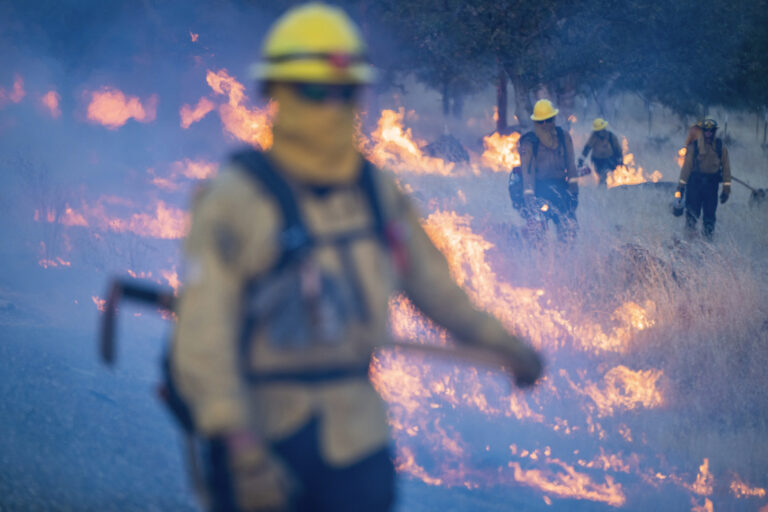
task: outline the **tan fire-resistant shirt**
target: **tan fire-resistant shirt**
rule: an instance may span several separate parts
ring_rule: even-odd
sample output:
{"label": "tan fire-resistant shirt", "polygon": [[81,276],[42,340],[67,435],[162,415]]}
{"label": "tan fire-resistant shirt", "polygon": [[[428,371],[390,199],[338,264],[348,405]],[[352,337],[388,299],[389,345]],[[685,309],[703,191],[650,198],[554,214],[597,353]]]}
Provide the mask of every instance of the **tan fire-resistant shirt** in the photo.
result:
{"label": "tan fire-resistant shirt", "polygon": [[[349,465],[389,442],[384,404],[367,379],[360,378],[321,383],[294,383],[246,384],[238,369],[238,335],[242,322],[243,283],[271,267],[279,252],[276,236],[283,220],[274,199],[240,169],[230,167],[213,180],[194,205],[191,229],[186,245],[187,275],[178,310],[178,323],[172,355],[172,370],[183,396],[190,402],[196,422],[204,434],[212,435],[249,427],[271,442],[289,436],[314,416],[320,419],[321,449],[329,464]],[[459,341],[518,350],[522,342],[508,334],[496,319],[475,309],[464,292],[450,278],[447,262],[425,233],[410,203],[387,174],[374,171],[386,214],[402,226],[408,264],[402,273],[396,271],[389,254],[375,237],[355,241],[351,247],[351,261],[343,261],[335,247],[322,247],[313,252],[314,262],[332,275],[342,276],[346,267],[354,266],[360,278],[360,287],[371,316],[364,322],[354,319],[346,337],[331,347],[310,349],[289,355],[271,349],[264,335],[254,341],[253,359],[246,363],[255,370],[321,368],[325,365],[367,364],[374,346],[387,340],[388,299],[393,292],[402,291],[429,317],[449,330]],[[314,234],[332,234],[370,225],[372,218],[366,196],[356,187],[341,187],[323,195],[299,191],[297,197],[308,228]]]}
{"label": "tan fire-resistant shirt", "polygon": [[722,179],[723,183],[730,184],[731,180],[731,173],[728,150],[724,143],[722,149],[722,161],[717,153],[715,145],[715,138],[711,145],[704,142],[703,136],[699,136],[697,143],[698,145],[698,154],[697,161],[694,161],[694,142],[688,145],[686,151],[686,155],[679,179],[681,184],[686,184],[689,180],[690,176],[692,172],[700,172],[704,174],[711,175],[715,174],[719,171],[722,162],[722,170],[723,172]]}

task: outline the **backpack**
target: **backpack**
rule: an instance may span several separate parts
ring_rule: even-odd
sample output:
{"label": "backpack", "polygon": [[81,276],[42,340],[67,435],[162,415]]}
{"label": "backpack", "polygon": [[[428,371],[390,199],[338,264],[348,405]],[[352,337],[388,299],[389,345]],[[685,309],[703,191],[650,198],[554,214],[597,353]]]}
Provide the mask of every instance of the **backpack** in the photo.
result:
{"label": "backpack", "polygon": [[[722,163],[723,145],[723,141],[719,138],[715,138],[715,148],[718,158],[720,165],[717,174],[718,182],[722,182],[722,176],[723,168]],[[698,159],[699,153],[698,138],[692,142],[693,146],[693,152],[694,172],[698,172]]]}
{"label": "backpack", "polygon": [[[508,189],[513,208],[520,210],[524,205],[524,196],[522,174],[522,166],[517,166],[510,172],[508,184]],[[520,139],[520,145],[524,142],[530,142],[532,146],[532,164],[535,163],[537,156],[540,142],[534,131],[525,133]],[[556,131],[558,140],[558,147],[563,147],[563,161],[564,169],[568,168],[567,153],[565,146],[565,137],[564,132],[561,127],[556,127]]]}
{"label": "backpack", "polygon": [[[270,268],[247,282],[245,286],[246,303],[250,303],[245,312],[239,338],[240,360],[243,364],[241,371],[246,381],[252,384],[278,381],[301,382],[323,382],[352,377],[365,377],[368,373],[368,364],[352,367],[325,367],[313,370],[264,372],[255,373],[246,367],[253,333],[262,319],[248,311],[254,303],[258,303],[259,293],[283,286],[286,282],[281,276],[292,275],[292,266],[299,265],[309,255],[313,248],[328,244],[345,244],[364,237],[376,237],[390,255],[399,271],[406,265],[407,259],[402,237],[397,224],[386,220],[374,178],[374,168],[368,161],[364,161],[356,186],[360,189],[367,200],[373,222],[369,228],[349,233],[342,233],[330,238],[320,238],[313,235],[305,224],[292,187],[261,152],[249,149],[234,154],[231,161],[247,172],[266,192],[274,198],[282,214],[282,224],[277,236],[281,249],[279,256]],[[163,381],[161,397],[182,429],[191,435],[196,430],[189,406],[178,391],[171,372],[170,350],[162,361]],[[281,314],[272,308],[270,314]],[[334,187],[321,187],[330,192]]]}

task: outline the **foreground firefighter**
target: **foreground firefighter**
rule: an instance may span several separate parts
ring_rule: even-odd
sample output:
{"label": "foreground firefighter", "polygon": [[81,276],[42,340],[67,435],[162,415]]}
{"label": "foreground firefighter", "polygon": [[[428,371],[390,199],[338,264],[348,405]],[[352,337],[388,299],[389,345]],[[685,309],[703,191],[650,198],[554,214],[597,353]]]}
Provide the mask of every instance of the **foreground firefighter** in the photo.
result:
{"label": "foreground firefighter", "polygon": [[534,122],[534,131],[526,133],[520,140],[521,168],[524,204],[521,212],[527,223],[528,235],[535,240],[540,237],[549,219],[556,225],[558,237],[561,241],[568,241],[573,239],[576,229],[576,218],[575,213],[578,201],[578,184],[575,180],[578,176],[574,161],[573,143],[569,134],[555,124],[555,118],[559,111],[549,100],[543,99],[536,103],[531,118]]}
{"label": "foreground firefighter", "polygon": [[583,149],[582,154],[578,161],[578,167],[582,167],[586,158],[591,153],[591,160],[599,179],[600,184],[605,185],[607,174],[623,163],[623,152],[618,139],[615,134],[608,130],[608,122],[601,118],[596,118],[593,122],[593,131]]}
{"label": "foreground firefighter", "polygon": [[393,292],[403,291],[417,307],[463,342],[493,349],[515,374],[519,385],[532,385],[541,373],[540,359],[527,343],[507,332],[495,318],[474,309],[464,292],[450,279],[447,262],[429,240],[407,198],[397,189],[394,180],[362,159],[354,141],[356,104],[361,87],[373,79],[357,29],[341,10],[321,4],[310,4],[288,11],[269,32],[255,73],[264,93],[277,102],[273,148],[265,153],[249,150],[237,154],[196,200],[186,249],[187,275],[178,310],[178,325],[170,357],[172,379],[191,409],[195,430],[207,440],[204,458],[209,486],[209,509],[216,511],[389,511],[394,499],[394,473],[384,404],[367,378],[371,350],[386,341],[388,300]]}
{"label": "foreground firefighter", "polygon": [[729,199],[731,186],[731,172],[728,151],[721,139],[716,137],[717,123],[711,119],[705,119],[699,125],[701,130],[687,147],[684,163],[681,172],[677,192],[685,195],[685,207],[686,229],[690,236],[695,233],[699,217],[702,217],[704,237],[711,240],[715,228],[719,186],[722,181],[723,186],[719,202],[724,203]]}

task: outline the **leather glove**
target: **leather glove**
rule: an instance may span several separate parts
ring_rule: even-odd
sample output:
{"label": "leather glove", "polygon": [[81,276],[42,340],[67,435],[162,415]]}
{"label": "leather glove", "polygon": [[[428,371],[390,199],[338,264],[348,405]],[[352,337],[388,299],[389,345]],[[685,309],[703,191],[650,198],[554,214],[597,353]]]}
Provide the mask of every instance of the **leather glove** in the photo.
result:
{"label": "leather glove", "polygon": [[254,435],[247,431],[239,431],[225,436],[225,442],[228,452],[234,498],[239,510],[243,512],[250,512],[283,511],[288,509],[291,497],[296,489],[296,483],[280,459],[271,453],[268,448],[258,441]]}
{"label": "leather glove", "polygon": [[511,369],[515,379],[515,383],[518,387],[523,388],[533,386],[540,377],[543,371],[544,364],[540,355],[529,345],[525,342],[517,338],[512,338],[505,343],[502,350],[503,354],[506,359],[506,366]]}
{"label": "leather glove", "polygon": [[730,194],[730,186],[726,185],[724,185],[720,196],[720,203],[723,204],[727,202],[729,198]]}
{"label": "leather glove", "polygon": [[584,158],[582,157],[580,157],[577,162],[577,167],[583,167],[584,163]]}

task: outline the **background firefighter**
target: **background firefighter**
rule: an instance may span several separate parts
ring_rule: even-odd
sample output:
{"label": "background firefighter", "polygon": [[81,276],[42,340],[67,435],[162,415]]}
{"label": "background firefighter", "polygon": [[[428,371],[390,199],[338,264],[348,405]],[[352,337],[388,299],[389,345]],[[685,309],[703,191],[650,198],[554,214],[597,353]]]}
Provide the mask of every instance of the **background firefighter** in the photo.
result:
{"label": "background firefighter", "polygon": [[[205,456],[212,510],[385,511],[391,508],[394,492],[394,473],[384,404],[366,377],[372,349],[387,339],[388,299],[393,292],[404,292],[418,308],[462,342],[486,346],[508,362],[520,385],[532,385],[541,373],[540,359],[524,340],[508,333],[494,317],[474,309],[465,293],[451,279],[446,260],[427,237],[412,206],[390,177],[365,162],[354,145],[356,101],[361,86],[372,81],[373,70],[365,61],[365,49],[356,27],[341,10],[321,4],[309,4],[291,10],[278,20],[267,36],[255,74],[264,92],[278,103],[273,146],[269,153],[241,152],[195,201],[190,233],[186,244],[187,280],[180,298],[177,330],[171,354],[172,375],[191,408],[198,432],[208,440]],[[294,224],[285,221],[289,195],[295,203]],[[277,199],[275,182],[284,184],[282,196]]]}
{"label": "background firefighter", "polygon": [[578,161],[578,167],[582,167],[586,158],[591,153],[591,160],[594,166],[599,179],[600,184],[605,184],[607,174],[623,163],[623,153],[621,145],[616,135],[609,130],[607,121],[601,118],[596,118],[593,122],[593,131],[583,149],[581,156]]}
{"label": "background firefighter", "polygon": [[544,221],[551,220],[556,226],[559,239],[563,241],[571,240],[575,234],[576,226],[576,218],[575,213],[578,201],[578,184],[575,180],[578,175],[574,162],[573,142],[569,134],[555,125],[555,118],[559,110],[555,108],[549,100],[541,99],[535,105],[531,118],[534,122],[534,131],[527,133],[520,138],[520,149],[523,189],[526,204],[521,213],[529,226],[534,225],[543,215]]}
{"label": "background firefighter", "polygon": [[679,179],[678,192],[685,192],[686,216],[686,228],[690,234],[695,232],[698,219],[702,215],[704,237],[710,238],[713,236],[715,226],[719,184],[724,183],[720,197],[720,202],[725,203],[730,196],[731,182],[731,172],[728,151],[721,139],[716,137],[717,123],[712,119],[705,119],[700,124],[701,133],[688,145],[684,162]]}

